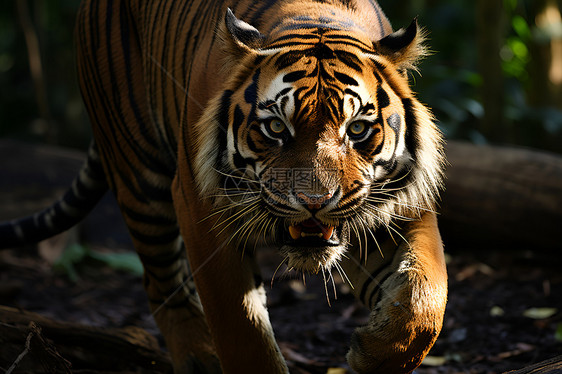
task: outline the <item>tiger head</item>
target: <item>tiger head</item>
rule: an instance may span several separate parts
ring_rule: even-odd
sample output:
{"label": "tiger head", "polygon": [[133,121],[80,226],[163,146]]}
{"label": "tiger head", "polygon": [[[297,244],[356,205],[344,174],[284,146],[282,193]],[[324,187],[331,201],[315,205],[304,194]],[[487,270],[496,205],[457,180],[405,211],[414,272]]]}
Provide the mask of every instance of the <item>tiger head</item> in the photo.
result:
{"label": "tiger head", "polygon": [[200,144],[195,163],[196,178],[201,193],[214,201],[217,232],[228,231],[238,244],[245,246],[257,240],[280,246],[290,268],[314,273],[332,266],[339,261],[354,238],[376,230],[399,218],[409,219],[419,216],[421,210],[432,209],[441,183],[443,162],[441,137],[427,109],[416,100],[409,87],[407,73],[423,53],[422,37],[415,20],[409,27],[376,39],[366,31],[369,27],[353,23],[350,16],[340,17],[333,9],[323,16],[304,16],[297,11],[271,26],[267,35],[237,18],[228,9],[221,35],[227,57],[225,90],[212,101],[197,127]]}

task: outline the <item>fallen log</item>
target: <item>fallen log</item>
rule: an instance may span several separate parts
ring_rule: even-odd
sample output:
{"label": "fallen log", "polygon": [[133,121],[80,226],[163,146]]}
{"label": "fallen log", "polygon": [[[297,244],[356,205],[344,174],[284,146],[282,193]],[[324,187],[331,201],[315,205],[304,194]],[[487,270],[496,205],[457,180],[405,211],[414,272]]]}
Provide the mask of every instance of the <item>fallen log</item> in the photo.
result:
{"label": "fallen log", "polygon": [[532,365],[522,369],[510,371],[504,374],[558,374],[562,373],[562,355],[548,360],[543,361],[539,363]]}
{"label": "fallen log", "polygon": [[161,351],[155,338],[142,329],[134,327],[120,328],[100,328],[70,323],[55,321],[31,312],[18,310],[0,305],[0,367],[11,373],[75,373],[86,372],[91,374],[100,373],[171,373],[172,369],[168,355]]}
{"label": "fallen log", "polygon": [[442,195],[439,223],[447,248],[465,247],[491,249],[497,248],[540,249],[562,249],[562,243],[559,237],[562,226],[562,156],[554,154],[513,147],[480,146],[459,142],[449,142],[446,148],[447,158],[450,165],[446,171],[446,189]]}

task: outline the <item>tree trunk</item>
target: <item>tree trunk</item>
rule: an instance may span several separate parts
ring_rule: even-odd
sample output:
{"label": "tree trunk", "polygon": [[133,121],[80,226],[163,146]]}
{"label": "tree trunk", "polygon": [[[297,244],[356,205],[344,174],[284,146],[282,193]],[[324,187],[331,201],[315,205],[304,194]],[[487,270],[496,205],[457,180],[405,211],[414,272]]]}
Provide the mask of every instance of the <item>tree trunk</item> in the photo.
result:
{"label": "tree trunk", "polygon": [[509,134],[506,130],[503,115],[504,97],[503,76],[500,55],[499,53],[503,42],[504,32],[504,21],[503,2],[498,0],[477,0],[476,15],[477,44],[478,50],[479,70],[482,76],[483,84],[481,88],[482,103],[484,108],[484,117],[481,122],[480,132],[491,141],[509,140]]}

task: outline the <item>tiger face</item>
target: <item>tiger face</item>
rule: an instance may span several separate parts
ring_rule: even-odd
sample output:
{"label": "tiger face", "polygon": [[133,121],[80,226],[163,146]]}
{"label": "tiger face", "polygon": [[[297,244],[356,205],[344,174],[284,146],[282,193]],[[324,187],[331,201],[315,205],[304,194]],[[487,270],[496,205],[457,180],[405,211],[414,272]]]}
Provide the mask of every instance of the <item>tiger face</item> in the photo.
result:
{"label": "tiger face", "polygon": [[421,209],[425,209],[437,187],[439,176],[432,175],[433,180],[425,187],[419,179],[439,171],[425,169],[419,162],[427,152],[440,153],[438,140],[424,149],[418,145],[421,134],[429,131],[434,138],[439,138],[425,108],[412,98],[404,71],[380,52],[391,47],[406,49],[415,41],[418,26],[414,23],[407,29],[374,43],[360,31],[330,26],[335,22],[323,20],[325,27],[297,27],[279,27],[268,37],[228,13],[226,23],[231,35],[245,54],[238,72],[231,79],[232,88],[216,100],[217,108],[216,122],[227,125],[226,134],[214,133],[220,141],[200,154],[200,171],[214,158],[218,179],[201,183],[203,191],[220,185],[216,201],[218,212],[230,212],[225,220],[218,219],[217,228],[231,226],[239,244],[246,245],[262,238],[270,244],[280,246],[289,267],[313,273],[333,267],[341,258],[354,238],[371,233],[397,216],[412,217]]}

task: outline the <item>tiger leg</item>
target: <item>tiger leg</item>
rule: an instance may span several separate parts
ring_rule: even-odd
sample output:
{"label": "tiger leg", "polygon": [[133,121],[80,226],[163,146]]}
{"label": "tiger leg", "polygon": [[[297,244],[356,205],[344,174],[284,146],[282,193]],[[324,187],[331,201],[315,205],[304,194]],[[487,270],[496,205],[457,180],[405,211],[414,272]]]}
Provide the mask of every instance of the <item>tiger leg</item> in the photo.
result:
{"label": "tiger leg", "polygon": [[217,359],[202,309],[190,273],[184,245],[179,233],[171,203],[143,204],[130,198],[131,194],[120,194],[124,187],[117,182],[116,195],[135,247],[143,264],[144,270],[144,285],[152,314],[164,338],[172,359],[175,373],[221,373],[220,365]]}
{"label": "tiger leg", "polygon": [[347,356],[350,366],[359,373],[410,373],[419,365],[434,343],[441,330],[447,295],[447,277],[442,245],[434,213],[425,213],[421,220],[407,224],[402,232],[405,240],[395,237],[397,245],[391,237],[380,245],[382,256],[374,243],[370,244],[367,260],[360,260],[359,253],[355,253],[343,264],[355,288],[355,294],[371,311],[368,324],[357,329],[352,336],[350,350]]}
{"label": "tiger leg", "polygon": [[[213,219],[205,219],[209,213],[208,200],[202,200],[197,198],[188,163],[186,158],[179,157],[180,165],[172,188],[175,208],[181,232],[187,247],[188,256],[200,299],[204,308],[207,321],[224,373],[266,374],[275,374],[288,373],[288,369],[281,354],[274,337],[273,331],[265,305],[265,293],[260,277],[257,277],[255,261],[247,253],[243,255],[232,244],[228,244],[228,238],[219,238],[211,229]],[[179,155],[184,151],[180,148]]]}

